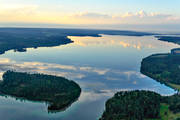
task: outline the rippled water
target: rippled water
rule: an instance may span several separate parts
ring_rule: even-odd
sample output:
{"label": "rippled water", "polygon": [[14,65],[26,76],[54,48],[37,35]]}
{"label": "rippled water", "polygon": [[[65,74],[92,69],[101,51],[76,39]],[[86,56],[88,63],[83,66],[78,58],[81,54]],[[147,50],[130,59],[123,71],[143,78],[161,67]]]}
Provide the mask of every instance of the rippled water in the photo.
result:
{"label": "rippled water", "polygon": [[0,117],[4,120],[47,120],[51,119],[56,120],[94,120],[98,119],[101,115],[104,109],[104,104],[107,99],[113,96],[116,91],[124,90],[128,90],[141,89],[155,91],[163,95],[169,95],[175,93],[174,90],[151,79],[145,76],[140,73],[140,65],[143,58],[155,53],[164,53],[168,52],[173,48],[180,47],[174,44],[165,42],[159,41],[152,36],[137,37],[121,36],[114,36],[104,35],[101,37],[74,37],[68,36],[75,42],[70,44],[62,46],[47,48],[43,48],[33,49],[29,48],[27,52],[22,53],[11,51],[9,51],[2,55],[0,55],[0,71],[2,76],[4,71],[11,69],[19,71],[38,72],[62,76],[64,76],[77,82],[81,87],[83,91],[78,101],[76,102],[64,112],[52,113],[47,113],[47,105],[44,103],[33,102],[27,101],[19,101],[14,98],[10,98],[0,97]]}

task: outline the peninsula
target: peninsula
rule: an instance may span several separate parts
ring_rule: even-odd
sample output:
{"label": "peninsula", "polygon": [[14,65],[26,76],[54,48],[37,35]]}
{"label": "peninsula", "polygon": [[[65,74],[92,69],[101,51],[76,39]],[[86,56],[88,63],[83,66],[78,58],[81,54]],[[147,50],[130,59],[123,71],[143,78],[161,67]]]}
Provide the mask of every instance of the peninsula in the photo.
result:
{"label": "peninsula", "polygon": [[174,88],[178,90],[180,90],[180,56],[179,49],[173,49],[172,48],[171,53],[163,54],[155,54],[143,59],[141,65],[141,73],[154,79],[158,81],[159,82],[163,83]]}
{"label": "peninsula", "polygon": [[180,45],[180,37],[178,36],[156,36],[154,37],[158,38],[158,40],[169,42],[173,43],[178,44]]}
{"label": "peninsula", "polygon": [[116,93],[113,97],[106,102],[106,109],[103,114],[100,120],[178,120],[180,117],[180,96],[176,94],[177,95],[169,96],[162,96],[154,92],[146,91],[141,91],[138,90],[134,91],[124,91]]}

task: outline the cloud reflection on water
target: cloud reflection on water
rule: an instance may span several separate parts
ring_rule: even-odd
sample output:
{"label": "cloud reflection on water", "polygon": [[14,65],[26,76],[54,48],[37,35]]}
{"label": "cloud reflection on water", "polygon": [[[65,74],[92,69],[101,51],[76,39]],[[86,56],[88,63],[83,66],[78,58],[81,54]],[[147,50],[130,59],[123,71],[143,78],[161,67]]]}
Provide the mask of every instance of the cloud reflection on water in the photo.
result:
{"label": "cloud reflection on water", "polygon": [[[72,36],[68,36],[68,38],[74,41],[74,44],[84,47],[91,46],[100,46],[98,45],[105,46],[121,46],[125,48],[134,48],[138,50],[140,50],[144,48],[150,48],[148,49],[158,48],[159,46],[160,45],[155,42],[160,42],[153,36],[138,37],[132,36],[134,37],[128,36],[114,36],[102,35],[101,39],[93,37],[80,37]],[[169,46],[169,44],[173,45],[170,43],[162,43],[164,44],[163,47],[165,47]],[[178,45],[174,45],[175,47],[176,46]],[[148,39],[150,40],[147,40]],[[155,40],[157,41],[154,41]]]}
{"label": "cloud reflection on water", "polygon": [[[94,93],[104,93],[104,91],[112,91],[113,94],[116,91],[127,89],[127,90],[142,89],[146,89],[156,91],[160,93],[165,94],[173,93],[172,90],[167,89],[167,87],[163,86],[151,79],[141,74],[137,68],[138,67],[143,56],[144,55],[140,56],[139,51],[143,54],[148,51],[148,54],[153,53],[151,50],[159,51],[160,48],[164,50],[164,48],[167,49],[178,45],[159,41],[152,36],[139,37],[125,36],[114,36],[102,35],[101,39],[100,37],[68,37],[74,41],[74,43],[66,46],[57,47],[49,48],[42,48],[37,50],[40,50],[35,53],[31,50],[28,54],[29,57],[25,58],[32,62],[25,62],[15,61],[13,57],[11,59],[5,58],[0,58],[0,75],[2,75],[4,71],[9,70],[13,70],[25,72],[29,72],[33,73],[35,72],[54,75],[63,76],[69,79],[77,81],[83,89],[83,92],[87,91],[91,91]],[[37,54],[36,53],[39,52],[40,58],[46,57],[48,52],[49,56],[46,61],[42,60],[43,59],[32,61],[37,58],[31,59],[31,55]],[[46,63],[54,57],[59,61],[54,61],[54,63]],[[59,62],[60,58],[55,56],[62,56],[66,59],[64,59]],[[61,61],[67,61],[64,64]],[[9,52],[12,56],[14,53]],[[20,58],[22,54],[18,54]],[[78,56],[74,53],[78,53]],[[46,52],[46,54],[43,53]]]}
{"label": "cloud reflection on water", "polygon": [[[32,72],[32,73],[36,72],[50,74],[54,75],[67,77],[73,79],[82,79],[86,77],[90,76],[90,74],[93,74],[97,76],[107,76],[110,72],[110,74],[114,73],[115,74],[124,75],[128,77],[128,81],[129,80],[131,75],[133,74],[138,76],[142,76],[141,74],[134,71],[129,71],[123,72],[106,68],[99,68],[87,66],[82,66],[64,65],[52,63],[36,62],[19,62],[12,60],[8,58],[0,58],[0,72],[2,73],[8,70],[13,70],[23,72]],[[108,80],[118,80],[117,78],[105,77],[107,81]]]}
{"label": "cloud reflection on water", "polygon": [[[34,116],[39,116],[39,118],[44,120],[55,119],[61,119],[65,120],[76,119],[86,119],[91,120],[101,115],[104,109],[104,104],[107,99],[114,95],[115,92],[119,91],[136,90],[134,89],[144,90],[148,90],[155,91],[164,95],[169,95],[174,93],[174,90],[167,87],[143,75],[139,71],[141,59],[153,53],[170,51],[170,49],[179,46],[174,44],[163,42],[157,40],[152,36],[139,37],[121,36],[108,36],[104,35],[101,37],[71,37],[74,43],[63,46],[59,46],[50,48],[39,48],[35,50],[30,48],[26,53],[15,53],[12,51],[6,52],[6,54],[1,55],[0,62],[0,76],[7,70],[14,70],[22,72],[38,73],[42,73],[60,76],[63,76],[67,78],[75,81],[79,84],[82,89],[82,92],[78,102],[76,102],[64,112],[57,114],[46,114],[46,106],[40,104],[36,104],[28,102],[25,104],[10,99],[6,100],[5,98],[0,97],[1,101],[1,105],[4,101],[4,108],[0,109],[0,116],[11,116],[11,118],[17,118],[21,115],[22,119]],[[5,112],[13,109],[11,108],[14,107],[13,111],[17,111],[16,115],[11,114],[11,112]],[[22,113],[27,110],[26,114]]]}
{"label": "cloud reflection on water", "polygon": [[[150,81],[150,79],[139,72],[135,71],[123,71],[115,69],[105,68],[100,68],[88,66],[84,66],[66,65],[52,63],[36,62],[19,62],[6,58],[0,58],[0,75],[2,76],[3,72],[7,71],[8,70],[13,70],[21,72],[40,73],[48,74],[52,75],[63,76],[69,79],[77,81],[83,89],[85,91],[90,91],[94,93],[102,94],[106,93],[108,95],[107,93],[111,93],[111,95],[117,91],[124,90],[124,89],[128,90],[139,89],[145,89],[147,88],[156,91],[158,91],[160,86],[152,86],[154,85],[147,86],[149,85],[148,80]],[[150,88],[147,87],[152,87]]]}

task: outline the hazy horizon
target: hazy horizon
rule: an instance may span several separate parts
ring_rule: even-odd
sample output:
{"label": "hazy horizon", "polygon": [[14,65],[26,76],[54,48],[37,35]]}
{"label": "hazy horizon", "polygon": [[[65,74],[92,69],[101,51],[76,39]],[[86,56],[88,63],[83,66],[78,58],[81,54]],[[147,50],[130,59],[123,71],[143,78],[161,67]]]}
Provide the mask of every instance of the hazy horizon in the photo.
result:
{"label": "hazy horizon", "polygon": [[104,25],[95,25],[97,24],[89,25],[84,25],[64,24],[50,24],[32,23],[0,23],[0,28],[54,28],[77,29],[91,29],[108,30],[122,30],[135,31],[150,32],[163,33],[176,34],[180,34],[180,24],[176,24],[158,25],[152,24],[154,25],[134,25],[122,24]]}

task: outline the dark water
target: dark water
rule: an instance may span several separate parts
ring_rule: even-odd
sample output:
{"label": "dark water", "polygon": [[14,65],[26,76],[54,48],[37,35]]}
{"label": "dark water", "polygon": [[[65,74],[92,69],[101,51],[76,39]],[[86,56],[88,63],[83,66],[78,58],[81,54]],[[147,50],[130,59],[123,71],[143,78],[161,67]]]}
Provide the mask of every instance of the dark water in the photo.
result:
{"label": "dark water", "polygon": [[116,36],[111,36],[103,35],[103,37],[95,38],[97,37],[69,37],[75,42],[67,45],[56,47],[48,48],[28,49],[28,51],[23,53],[9,51],[4,54],[0,56],[0,68],[1,76],[4,71],[11,69],[19,71],[38,72],[56,75],[64,76],[70,79],[74,80],[79,83],[83,91],[78,101],[73,104],[66,111],[52,114],[47,112],[47,105],[43,103],[16,100],[15,98],[10,98],[0,97],[0,118],[4,120],[74,120],[94,120],[98,119],[101,115],[104,109],[104,104],[107,99],[113,96],[116,91],[125,90],[130,90],[139,89],[155,91],[163,95],[169,95],[175,93],[174,90],[151,79],[145,76],[140,73],[140,66],[142,58],[143,58],[155,53],[164,53],[168,52],[173,48],[180,47],[174,44],[165,42],[159,41],[152,36],[138,37]]}

